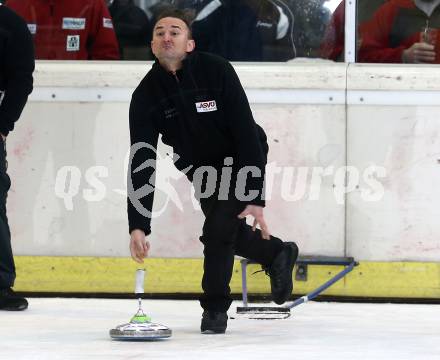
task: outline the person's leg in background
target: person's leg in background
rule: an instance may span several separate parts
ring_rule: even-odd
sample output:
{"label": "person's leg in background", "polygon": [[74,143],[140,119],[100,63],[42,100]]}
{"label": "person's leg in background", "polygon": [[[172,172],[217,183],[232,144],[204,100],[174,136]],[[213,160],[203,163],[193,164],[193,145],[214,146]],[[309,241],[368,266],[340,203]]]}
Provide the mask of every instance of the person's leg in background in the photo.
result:
{"label": "person's leg in background", "polygon": [[7,194],[11,184],[10,178],[7,173],[7,166],[5,142],[0,137],[0,310],[7,310],[14,311],[25,310],[28,306],[27,300],[15,294],[11,289],[15,280],[15,266],[12,252],[10,231],[6,211]]}

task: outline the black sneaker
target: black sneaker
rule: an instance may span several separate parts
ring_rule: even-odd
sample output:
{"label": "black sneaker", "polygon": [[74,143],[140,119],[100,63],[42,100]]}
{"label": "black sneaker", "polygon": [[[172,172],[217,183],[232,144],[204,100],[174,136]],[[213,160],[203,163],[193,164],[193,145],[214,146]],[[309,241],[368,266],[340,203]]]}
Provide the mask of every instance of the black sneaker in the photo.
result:
{"label": "black sneaker", "polygon": [[298,256],[298,248],[296,244],[292,242],[286,242],[283,249],[279,252],[270,266],[265,268],[264,269],[270,277],[272,299],[276,304],[280,305],[284,303],[291,295],[293,288],[292,274],[295,263]]}
{"label": "black sneaker", "polygon": [[28,303],[26,299],[22,297],[15,294],[13,290],[9,288],[5,288],[7,289],[0,289],[0,310],[15,311],[20,311],[24,310],[28,308]]}
{"label": "black sneaker", "polygon": [[201,328],[201,333],[206,334],[221,334],[225,333],[227,327],[227,323],[228,317],[226,312],[221,312],[211,311],[205,310],[202,315]]}

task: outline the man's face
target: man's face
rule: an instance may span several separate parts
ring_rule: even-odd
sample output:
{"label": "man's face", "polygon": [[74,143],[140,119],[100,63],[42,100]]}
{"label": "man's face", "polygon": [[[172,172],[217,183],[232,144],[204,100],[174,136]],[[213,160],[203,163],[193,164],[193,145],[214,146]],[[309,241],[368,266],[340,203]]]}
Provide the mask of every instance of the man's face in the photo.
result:
{"label": "man's face", "polygon": [[194,50],[195,46],[194,41],[189,38],[189,30],[185,22],[179,19],[170,17],[166,17],[157,22],[153,31],[153,36],[151,44],[151,48],[154,55],[160,60],[180,60],[184,58],[186,54]]}

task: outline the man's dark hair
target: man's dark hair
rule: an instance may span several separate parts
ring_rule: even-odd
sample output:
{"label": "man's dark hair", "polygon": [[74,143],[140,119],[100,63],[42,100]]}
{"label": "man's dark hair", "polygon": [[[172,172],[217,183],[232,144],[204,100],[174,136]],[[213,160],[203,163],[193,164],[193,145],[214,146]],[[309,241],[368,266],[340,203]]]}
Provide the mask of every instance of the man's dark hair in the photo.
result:
{"label": "man's dark hair", "polygon": [[168,17],[176,18],[181,20],[186,24],[189,31],[189,38],[192,39],[192,30],[191,25],[194,19],[194,14],[192,11],[188,10],[184,10],[172,7],[170,7],[160,13],[157,18],[153,28],[153,32],[156,25],[161,19]]}

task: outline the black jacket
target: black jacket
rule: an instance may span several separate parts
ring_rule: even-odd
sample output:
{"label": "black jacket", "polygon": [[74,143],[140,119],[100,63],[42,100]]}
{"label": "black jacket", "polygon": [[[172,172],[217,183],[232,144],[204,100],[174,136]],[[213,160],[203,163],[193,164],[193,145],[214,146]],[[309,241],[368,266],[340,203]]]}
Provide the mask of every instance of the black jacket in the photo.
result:
{"label": "black jacket", "polygon": [[[263,57],[262,40],[257,26],[258,22],[257,16],[252,9],[242,1],[234,0],[223,0],[217,9],[202,19],[197,18],[192,24],[192,32],[198,49],[219,55],[231,61],[262,61]],[[212,1],[208,6],[213,3]]]}
{"label": "black jacket", "polygon": [[[246,191],[253,190],[258,192],[258,196],[243,203],[264,206],[263,193],[264,172],[268,147],[265,133],[255,122],[245,93],[231,64],[222,58],[202,52],[193,52],[184,60],[182,69],[174,75],[167,72],[157,61],[133,93],[130,109],[130,133],[132,146],[143,141],[156,149],[159,133],[163,142],[173,147],[174,151],[179,157],[175,164],[179,170],[191,168],[185,174],[192,182],[195,169],[201,166],[211,166],[221,171],[226,157],[232,157],[234,173],[246,166],[258,167],[262,175],[258,177],[247,176]],[[128,213],[130,232],[134,229],[141,229],[150,234],[150,219],[147,213],[141,214],[135,208],[141,206],[151,212],[154,192],[154,175],[155,151],[144,148],[134,153],[128,175]],[[144,188],[147,195],[137,201],[130,198],[135,190],[140,188],[149,182],[150,186]],[[145,167],[139,171],[135,170],[143,163]],[[232,194],[236,188],[233,182]],[[207,108],[214,111],[202,111]]]}
{"label": "black jacket", "polygon": [[145,12],[134,4],[133,0],[122,2],[115,0],[109,8],[110,13],[112,18],[119,44],[122,49],[126,46],[146,46],[150,44],[151,40],[152,25],[149,20]]}
{"label": "black jacket", "polygon": [[0,4],[0,133],[7,135],[14,127],[14,123],[18,120],[25,105],[29,94],[31,93],[33,88],[34,52],[32,38],[25,22],[11,10]]}

